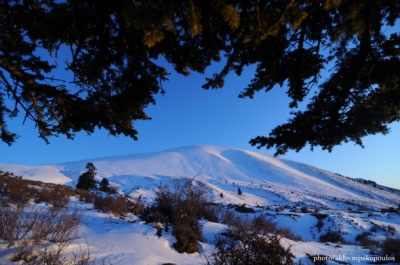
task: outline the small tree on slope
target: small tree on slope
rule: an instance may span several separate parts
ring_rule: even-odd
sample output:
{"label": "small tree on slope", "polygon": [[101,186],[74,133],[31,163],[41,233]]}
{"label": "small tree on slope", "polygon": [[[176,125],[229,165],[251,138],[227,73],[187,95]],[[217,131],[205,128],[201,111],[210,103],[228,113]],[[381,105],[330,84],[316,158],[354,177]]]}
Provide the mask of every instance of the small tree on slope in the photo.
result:
{"label": "small tree on slope", "polygon": [[94,163],[89,162],[86,166],[87,171],[81,174],[78,180],[78,182],[76,186],[77,189],[81,189],[86,190],[95,189],[97,188],[97,184],[94,178],[96,174],[96,167],[92,164]]}
{"label": "small tree on slope", "polygon": [[102,191],[106,192],[110,191],[110,188],[108,179],[105,178],[104,177],[100,183],[100,189],[99,187],[100,191]]}

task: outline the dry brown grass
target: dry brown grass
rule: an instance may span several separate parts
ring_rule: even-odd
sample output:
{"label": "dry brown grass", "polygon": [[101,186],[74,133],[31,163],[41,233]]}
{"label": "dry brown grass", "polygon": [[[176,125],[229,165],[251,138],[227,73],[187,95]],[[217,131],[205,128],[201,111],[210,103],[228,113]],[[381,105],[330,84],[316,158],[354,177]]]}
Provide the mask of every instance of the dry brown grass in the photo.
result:
{"label": "dry brown grass", "polygon": [[[30,181],[6,172],[0,172],[0,239],[4,240],[17,251],[12,255],[11,261],[34,265],[51,264],[91,264],[90,252],[86,251],[66,254],[66,248],[75,241],[79,237],[78,230],[82,220],[82,215],[80,211],[67,208],[69,197],[75,194],[74,189],[65,186],[53,184],[49,184],[36,181]],[[45,202],[48,207],[35,207],[35,205],[28,205],[28,201],[37,202]]]}

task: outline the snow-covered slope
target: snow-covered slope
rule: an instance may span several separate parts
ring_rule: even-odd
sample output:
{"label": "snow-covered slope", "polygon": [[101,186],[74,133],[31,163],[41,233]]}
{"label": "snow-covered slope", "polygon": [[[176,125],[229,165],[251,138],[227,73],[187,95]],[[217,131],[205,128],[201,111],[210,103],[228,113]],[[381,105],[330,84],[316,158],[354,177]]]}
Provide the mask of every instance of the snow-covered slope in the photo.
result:
{"label": "snow-covered slope", "polygon": [[[308,165],[255,152],[231,148],[203,145],[195,145],[157,152],[111,157],[97,158],[54,165],[10,165],[0,164],[0,170],[12,172],[27,179],[38,180],[74,186],[80,174],[85,171],[85,165],[91,161],[97,169],[97,175],[99,179],[106,178],[124,194],[136,197],[141,195],[143,199],[152,200],[154,187],[162,182],[167,182],[174,178],[194,178],[198,181],[205,182],[213,195],[212,199],[216,202],[265,206],[270,205],[309,206],[330,209],[346,209],[350,208],[359,210],[372,209],[376,210],[388,207],[397,207],[400,202],[400,196],[395,192],[391,192],[365,185],[347,178]],[[244,192],[242,196],[237,195],[238,187]],[[222,192],[223,198],[219,196]]]}
{"label": "snow-covered slope", "polygon": [[[301,236],[302,241],[294,241],[283,237],[281,243],[286,247],[290,246],[296,262],[303,264],[312,264],[309,256],[316,257],[324,255],[332,259],[325,264],[370,264],[371,257],[379,257],[380,252],[372,253],[370,249],[360,246],[356,238],[363,233],[368,233],[375,240],[382,242],[389,236],[400,237],[400,217],[399,213],[380,212],[381,208],[398,207],[400,203],[400,191],[377,185],[377,188],[301,163],[244,150],[206,145],[195,145],[159,152],[111,157],[97,158],[54,165],[10,165],[0,164],[0,171],[10,172],[25,179],[75,186],[78,178],[88,162],[92,162],[97,169],[97,179],[107,178],[122,194],[136,198],[140,196],[142,201],[151,203],[154,197],[154,189],[161,183],[167,184],[172,180],[178,178],[190,178],[205,184],[213,201],[232,208],[229,204],[246,204],[256,210],[251,216],[263,215],[271,218],[283,227],[288,227],[297,235]],[[107,213],[95,212],[92,204],[79,201],[76,197],[71,197],[70,209],[80,209],[84,214],[84,221],[80,227],[81,238],[74,245],[68,246],[68,252],[87,248],[98,264],[124,265],[129,264],[149,264],[153,265],[172,264],[191,265],[206,264],[205,258],[211,255],[215,247],[213,243],[215,237],[228,229],[227,225],[201,220],[203,240],[199,244],[199,252],[193,254],[179,253],[172,247],[175,240],[171,230],[158,237],[153,224],[147,224],[136,217],[132,223]],[[0,240],[0,264],[14,265],[9,258],[16,246]],[[343,236],[345,243],[319,243],[319,237],[333,230]],[[42,203],[34,207],[49,207]],[[306,211],[300,208],[305,206],[309,209]],[[243,212],[235,214],[247,216]],[[240,187],[242,195],[237,194]]]}

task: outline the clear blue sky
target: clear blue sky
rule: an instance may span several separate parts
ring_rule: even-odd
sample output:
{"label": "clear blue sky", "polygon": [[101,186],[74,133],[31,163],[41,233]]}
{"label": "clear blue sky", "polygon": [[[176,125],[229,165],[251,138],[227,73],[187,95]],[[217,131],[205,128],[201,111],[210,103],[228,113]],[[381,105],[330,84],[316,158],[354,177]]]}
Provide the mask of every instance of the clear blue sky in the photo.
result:
{"label": "clear blue sky", "polygon": [[[147,112],[153,119],[149,121],[138,121],[135,126],[139,132],[139,140],[134,142],[131,138],[109,136],[105,130],[98,130],[90,136],[80,132],[72,141],[63,136],[50,138],[51,144],[47,145],[43,140],[39,138],[33,124],[29,122],[22,126],[22,117],[9,121],[9,130],[17,132],[21,137],[10,147],[1,142],[0,163],[11,164],[51,164],[98,157],[157,151],[194,144],[208,144],[220,146],[233,147],[273,154],[275,150],[257,149],[247,144],[250,139],[258,135],[267,135],[277,125],[286,122],[289,117],[288,100],[285,87],[278,87],[267,93],[263,92],[256,95],[254,99],[239,99],[237,96],[254,75],[252,69],[247,69],[240,78],[232,74],[228,77],[224,89],[206,91],[201,88],[206,76],[211,76],[219,67],[214,65],[203,75],[193,73],[188,77],[173,74],[169,76],[169,81],[163,84],[167,94],[156,96],[157,105],[147,107]],[[364,138],[365,149],[350,143],[341,145],[333,149],[331,153],[315,148],[313,152],[307,147],[298,153],[290,152],[282,157],[305,163],[350,177],[373,180],[380,184],[400,189],[400,124],[392,124],[392,133],[386,136],[378,135]]]}

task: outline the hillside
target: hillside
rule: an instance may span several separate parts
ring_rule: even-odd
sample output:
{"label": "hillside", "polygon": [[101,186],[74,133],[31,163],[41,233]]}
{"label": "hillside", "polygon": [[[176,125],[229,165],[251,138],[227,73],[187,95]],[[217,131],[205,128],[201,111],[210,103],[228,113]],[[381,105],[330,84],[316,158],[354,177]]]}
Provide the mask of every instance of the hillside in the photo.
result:
{"label": "hillside", "polygon": [[[219,195],[212,198],[216,202],[265,206],[271,205],[308,206],[326,209],[341,209],[376,210],[389,207],[397,207],[400,200],[399,191],[392,189],[375,188],[329,172],[304,164],[259,153],[237,149],[204,145],[195,145],[157,152],[111,157],[96,158],[54,165],[8,165],[0,164],[0,170],[12,172],[27,179],[56,183],[75,186],[78,177],[84,170],[87,162],[92,162],[97,169],[99,179],[106,178],[125,195],[136,197],[141,196],[145,199],[151,200],[155,186],[172,178],[194,178],[198,181],[206,182],[212,194],[217,195],[221,193],[228,195],[221,199]],[[245,196],[237,196],[237,191],[240,187]]]}
{"label": "hillside", "polygon": [[[195,145],[157,152],[111,157],[96,158],[53,165],[10,165],[0,164],[0,173],[12,179],[19,175],[24,180],[34,180],[24,185],[29,188],[39,184],[39,190],[51,190],[61,195],[64,184],[69,192],[69,211],[76,209],[83,212],[82,223],[79,227],[80,239],[66,248],[67,252],[87,250],[95,260],[95,264],[111,264],[115,265],[136,264],[149,264],[153,265],[176,264],[182,265],[207,264],[206,258],[215,252],[215,241],[218,236],[226,234],[230,227],[227,223],[211,221],[204,219],[200,220],[202,238],[199,242],[199,251],[191,254],[177,252],[173,246],[176,241],[172,229],[163,229],[162,236],[158,236],[159,229],[165,225],[157,222],[146,222],[134,213],[116,214],[106,211],[98,211],[96,202],[87,202],[73,189],[88,162],[93,163],[97,169],[97,180],[108,179],[111,185],[117,189],[122,198],[150,205],[154,205],[155,191],[160,184],[170,185],[177,179],[191,179],[193,184],[205,187],[209,201],[213,202],[220,215],[229,211],[244,219],[260,216],[272,219],[282,231],[292,231],[292,236],[283,236],[281,243],[284,247],[289,247],[297,264],[322,264],[315,261],[316,257],[327,257],[331,260],[324,264],[370,264],[372,258],[381,258],[385,256],[381,249],[388,242],[393,239],[396,247],[400,244],[400,200],[399,191],[378,185],[374,187],[309,165],[240,149],[202,145]],[[9,258],[18,248],[0,238],[0,264],[13,265]],[[48,209],[52,203],[35,202],[31,200],[28,209]],[[0,181],[0,195],[4,196],[7,185]],[[9,208],[0,203],[1,211],[7,212]],[[52,184],[47,187],[36,180]],[[332,236],[339,236],[340,240],[334,240]],[[393,260],[394,252],[388,256]],[[100,198],[106,194],[99,194]]]}

